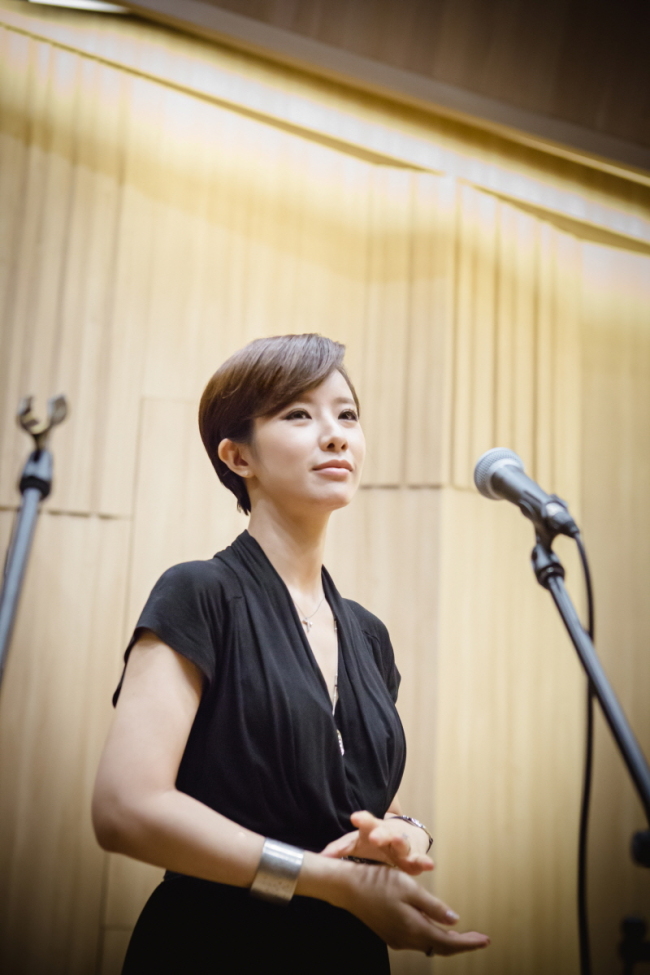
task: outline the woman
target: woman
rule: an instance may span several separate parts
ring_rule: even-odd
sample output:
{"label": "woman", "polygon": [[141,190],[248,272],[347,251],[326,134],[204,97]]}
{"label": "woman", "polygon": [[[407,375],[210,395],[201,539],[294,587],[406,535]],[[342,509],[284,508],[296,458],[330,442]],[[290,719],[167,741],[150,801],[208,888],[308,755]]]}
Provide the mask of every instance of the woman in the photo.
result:
{"label": "woman", "polygon": [[356,394],[342,364],[343,346],[315,334],[257,340],[230,358],[211,379],[201,401],[199,420],[202,439],[219,477],[250,516],[249,529],[212,560],[175,565],[156,583],[129,644],[113,722],[100,764],[93,801],[93,822],[101,846],[168,869],[165,878],[146,905],[131,938],[124,973],[324,973],[371,975],[390,972],[386,945],[448,955],[485,946],[489,939],[477,933],[456,934],[449,927],[458,917],[411,878],[434,867],[427,855],[431,839],[422,824],[403,815],[396,795],[405,759],[404,735],[395,707],[399,678],[386,628],[358,604],[342,599],[321,562],[329,514],[351,501],[359,482],[365,449]]}

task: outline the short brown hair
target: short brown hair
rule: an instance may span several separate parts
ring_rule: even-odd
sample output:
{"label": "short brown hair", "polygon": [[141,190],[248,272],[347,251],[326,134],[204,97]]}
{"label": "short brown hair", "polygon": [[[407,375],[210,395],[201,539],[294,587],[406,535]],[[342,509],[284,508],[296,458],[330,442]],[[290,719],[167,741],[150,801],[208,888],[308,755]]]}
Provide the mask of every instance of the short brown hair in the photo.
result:
{"label": "short brown hair", "polygon": [[222,483],[236,495],[239,510],[250,513],[250,500],[245,480],[232,471],[218,456],[219,443],[226,438],[238,443],[251,443],[254,419],[275,413],[307,391],[317,386],[334,370],[338,370],[348,383],[358,409],[358,398],[343,365],[345,346],[318,334],[299,334],[257,339],[235,353],[212,376],[203,393],[199,408],[199,428],[206,451]]}

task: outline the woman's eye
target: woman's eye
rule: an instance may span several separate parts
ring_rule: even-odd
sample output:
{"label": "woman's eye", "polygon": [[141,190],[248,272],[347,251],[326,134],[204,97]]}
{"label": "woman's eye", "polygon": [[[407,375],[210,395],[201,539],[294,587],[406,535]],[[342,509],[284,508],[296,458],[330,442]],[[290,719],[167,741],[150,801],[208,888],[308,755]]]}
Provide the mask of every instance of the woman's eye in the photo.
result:
{"label": "woman's eye", "polygon": [[340,415],[340,419],[352,420],[354,421],[358,420],[358,415],[355,410],[350,409],[343,411]]}
{"label": "woman's eye", "polygon": [[300,419],[309,418],[309,415],[307,411],[303,409],[295,409],[288,413],[285,417],[286,420],[295,419]]}

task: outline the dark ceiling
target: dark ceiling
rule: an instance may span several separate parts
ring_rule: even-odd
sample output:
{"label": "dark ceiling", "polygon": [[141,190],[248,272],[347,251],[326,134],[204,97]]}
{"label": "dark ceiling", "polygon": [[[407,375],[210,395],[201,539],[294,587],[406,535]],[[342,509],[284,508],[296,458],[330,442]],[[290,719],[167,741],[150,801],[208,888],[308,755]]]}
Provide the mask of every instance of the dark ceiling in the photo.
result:
{"label": "dark ceiling", "polygon": [[[258,47],[264,47],[263,27],[267,31],[269,56],[281,54],[282,41],[302,40],[302,62],[310,56],[305,40],[313,43],[313,70],[320,71],[326,50],[349,56],[341,74],[353,77],[355,64],[388,69],[384,91],[394,83],[397,98],[400,79],[420,87],[421,100],[441,103],[449,85],[452,98],[472,94],[499,103],[506,115],[511,108],[514,128],[526,126],[526,113],[543,127],[556,123],[556,131],[571,142],[571,126],[599,135],[606,155],[650,169],[650,152],[634,153],[634,148],[650,150],[650,0],[141,0],[131,5],[140,11],[209,35],[210,22],[217,26],[214,32],[224,40],[232,27],[233,35],[257,26]],[[481,115],[481,102],[470,103],[469,114]]]}

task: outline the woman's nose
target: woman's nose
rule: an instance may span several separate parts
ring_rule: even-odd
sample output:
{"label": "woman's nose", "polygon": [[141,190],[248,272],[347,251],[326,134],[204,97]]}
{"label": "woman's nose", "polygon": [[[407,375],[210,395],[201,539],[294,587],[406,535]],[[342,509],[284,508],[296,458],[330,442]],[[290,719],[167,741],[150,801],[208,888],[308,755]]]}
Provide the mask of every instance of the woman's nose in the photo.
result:
{"label": "woman's nose", "polygon": [[321,445],[324,449],[341,451],[347,448],[347,437],[344,429],[333,424],[330,429],[324,433],[321,441]]}

